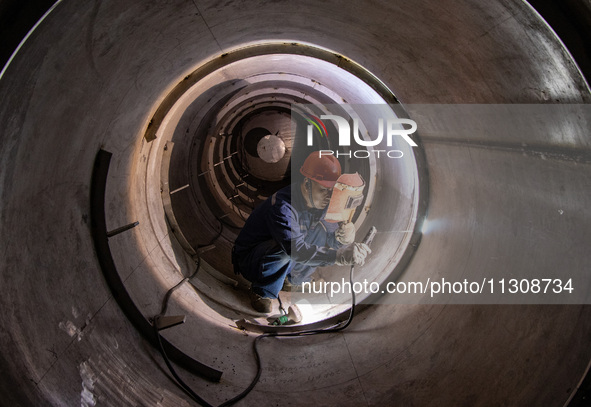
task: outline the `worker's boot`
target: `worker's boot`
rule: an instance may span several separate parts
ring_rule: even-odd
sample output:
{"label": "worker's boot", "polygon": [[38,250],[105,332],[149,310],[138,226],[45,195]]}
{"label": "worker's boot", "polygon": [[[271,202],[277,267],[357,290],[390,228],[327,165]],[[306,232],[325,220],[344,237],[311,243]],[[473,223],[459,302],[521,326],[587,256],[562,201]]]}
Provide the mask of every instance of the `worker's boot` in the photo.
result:
{"label": "worker's boot", "polygon": [[255,311],[262,313],[270,313],[272,310],[272,299],[263,297],[250,290],[249,294],[251,305]]}

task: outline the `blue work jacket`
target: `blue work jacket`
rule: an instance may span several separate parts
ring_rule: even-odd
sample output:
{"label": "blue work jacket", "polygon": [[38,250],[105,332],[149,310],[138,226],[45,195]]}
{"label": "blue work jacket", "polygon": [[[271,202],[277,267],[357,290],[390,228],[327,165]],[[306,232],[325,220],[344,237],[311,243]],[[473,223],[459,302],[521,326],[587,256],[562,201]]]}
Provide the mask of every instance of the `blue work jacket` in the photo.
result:
{"label": "blue work jacket", "polygon": [[[308,208],[302,195],[298,184],[293,184],[278,191],[266,200],[251,213],[235,242],[234,250],[236,255],[240,257],[259,244],[272,240],[276,241],[279,246],[294,262],[312,266],[325,266],[334,264],[336,260],[336,249],[342,245],[336,241],[334,233],[339,224],[323,221],[326,209],[321,210]],[[292,197],[292,187],[294,192]]]}

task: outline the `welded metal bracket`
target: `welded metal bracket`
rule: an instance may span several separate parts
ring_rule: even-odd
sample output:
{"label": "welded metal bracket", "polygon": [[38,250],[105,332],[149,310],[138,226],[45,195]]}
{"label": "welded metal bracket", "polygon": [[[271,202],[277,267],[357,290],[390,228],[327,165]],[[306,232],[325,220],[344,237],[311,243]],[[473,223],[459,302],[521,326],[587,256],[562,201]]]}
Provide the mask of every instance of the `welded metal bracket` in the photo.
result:
{"label": "welded metal bracket", "polygon": [[111,231],[107,232],[107,237],[112,237],[118,234],[122,233],[135,227],[140,224],[139,223],[138,221],[132,223],[115,229]]}
{"label": "welded metal bracket", "polygon": [[186,315],[177,315],[173,316],[163,316],[155,319],[155,323],[156,327],[159,331],[173,327],[184,323],[186,319]]}

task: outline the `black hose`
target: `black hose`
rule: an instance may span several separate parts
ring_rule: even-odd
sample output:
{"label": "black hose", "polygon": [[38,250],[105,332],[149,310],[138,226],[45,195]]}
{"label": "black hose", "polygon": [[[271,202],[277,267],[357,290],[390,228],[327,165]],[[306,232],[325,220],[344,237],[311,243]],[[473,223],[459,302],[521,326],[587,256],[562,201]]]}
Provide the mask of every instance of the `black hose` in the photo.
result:
{"label": "black hose", "polygon": [[160,315],[154,318],[154,329],[157,339],[160,351],[169,370],[175,379],[178,386],[197,402],[205,407],[214,407],[203,399],[197,394],[179,377],[166,354],[161,341],[161,336],[157,327],[157,321]]}
{"label": "black hose", "polygon": [[[353,319],[355,307],[355,292],[351,290],[352,299],[350,313],[346,322],[327,329],[320,329],[289,333],[268,333],[257,336],[253,343],[253,347],[257,368],[257,373],[247,388],[242,392],[236,396],[222,403],[219,407],[226,407],[234,404],[248,395],[254,388],[258,382],[262,373],[262,367],[261,360],[257,345],[260,340],[266,337],[297,337],[338,332],[343,330],[349,326]],[[169,290],[164,297],[161,313],[154,318],[154,329],[158,342],[160,351],[168,368],[175,379],[178,386],[196,402],[205,407],[214,407],[193,391],[178,375],[171,364],[161,343],[161,337],[157,325],[157,320],[165,314],[168,302],[172,293],[184,283],[197,274],[200,262],[198,261],[196,270],[190,277],[186,277]],[[349,279],[352,287],[353,281],[354,265],[351,265]]]}

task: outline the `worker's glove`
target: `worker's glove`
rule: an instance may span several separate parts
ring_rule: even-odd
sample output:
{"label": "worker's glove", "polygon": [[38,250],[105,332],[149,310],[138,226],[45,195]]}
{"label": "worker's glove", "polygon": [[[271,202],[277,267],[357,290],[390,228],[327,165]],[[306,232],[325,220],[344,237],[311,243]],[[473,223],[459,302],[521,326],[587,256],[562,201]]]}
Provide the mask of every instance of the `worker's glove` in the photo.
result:
{"label": "worker's glove", "polygon": [[338,242],[344,245],[348,245],[354,242],[356,229],[352,222],[345,222],[340,224],[339,228],[335,232],[335,237]]}
{"label": "worker's glove", "polygon": [[369,253],[371,253],[369,246],[363,243],[352,243],[337,250],[337,256],[335,264],[340,266],[357,264],[355,265],[364,265],[365,259]]}

